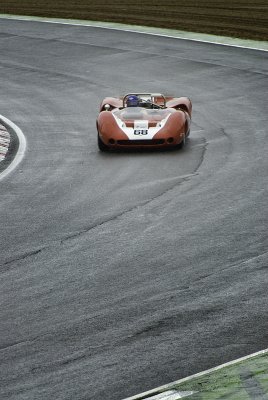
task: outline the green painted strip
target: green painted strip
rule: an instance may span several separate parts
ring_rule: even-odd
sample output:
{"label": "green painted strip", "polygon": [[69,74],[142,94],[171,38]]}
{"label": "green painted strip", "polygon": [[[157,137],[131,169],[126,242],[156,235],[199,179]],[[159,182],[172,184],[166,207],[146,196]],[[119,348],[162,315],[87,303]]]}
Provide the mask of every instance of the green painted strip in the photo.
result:
{"label": "green painted strip", "polygon": [[263,354],[230,366],[225,367],[221,369],[197,378],[190,379],[185,383],[176,385],[171,389],[182,391],[191,390],[199,392],[191,396],[191,400],[216,400],[220,399],[237,400],[256,400],[260,398],[264,399],[268,397],[268,354]]}

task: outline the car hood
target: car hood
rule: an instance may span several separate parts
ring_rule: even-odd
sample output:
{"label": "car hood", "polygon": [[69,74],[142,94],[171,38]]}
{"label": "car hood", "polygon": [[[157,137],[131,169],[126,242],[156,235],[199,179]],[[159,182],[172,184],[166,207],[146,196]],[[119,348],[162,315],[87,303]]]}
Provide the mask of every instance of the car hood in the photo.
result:
{"label": "car hood", "polygon": [[147,109],[139,107],[131,108],[126,108],[118,110],[113,110],[112,114],[119,128],[127,135],[129,139],[134,140],[149,140],[153,138],[165,125],[172,113],[176,113],[176,111],[172,109]]}
{"label": "car hood", "polygon": [[125,123],[126,127],[134,127],[136,121],[148,121],[148,127],[154,127],[160,122],[164,120],[172,113],[177,111],[170,109],[147,109],[140,107],[129,107],[122,109],[113,111],[114,116],[118,119]]}

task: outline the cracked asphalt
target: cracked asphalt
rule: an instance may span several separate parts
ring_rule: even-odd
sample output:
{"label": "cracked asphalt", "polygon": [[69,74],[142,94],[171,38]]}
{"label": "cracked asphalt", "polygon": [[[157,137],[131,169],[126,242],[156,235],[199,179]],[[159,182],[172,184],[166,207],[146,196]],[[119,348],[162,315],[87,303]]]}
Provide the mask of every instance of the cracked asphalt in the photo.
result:
{"label": "cracked asphalt", "polygon": [[[70,399],[118,400],[268,347],[267,327],[267,231],[268,221],[267,202],[268,172],[267,143],[267,94],[268,54],[264,52],[104,29],[0,19],[1,113],[19,126],[27,138],[28,147],[24,160],[14,172],[0,182],[0,219],[1,223],[0,298],[0,398],[9,400]],[[104,96],[123,94],[131,90],[163,92],[169,94],[189,96],[193,102],[193,121],[191,134],[184,151],[163,152],[99,153],[97,149],[95,121],[100,101]]]}

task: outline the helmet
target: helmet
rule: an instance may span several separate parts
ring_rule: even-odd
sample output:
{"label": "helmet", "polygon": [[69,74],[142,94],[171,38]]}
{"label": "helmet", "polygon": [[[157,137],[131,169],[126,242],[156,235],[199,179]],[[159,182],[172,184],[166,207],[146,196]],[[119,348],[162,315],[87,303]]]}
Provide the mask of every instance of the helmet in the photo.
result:
{"label": "helmet", "polygon": [[139,100],[138,96],[134,95],[129,95],[126,100],[127,107],[137,107],[139,104]]}

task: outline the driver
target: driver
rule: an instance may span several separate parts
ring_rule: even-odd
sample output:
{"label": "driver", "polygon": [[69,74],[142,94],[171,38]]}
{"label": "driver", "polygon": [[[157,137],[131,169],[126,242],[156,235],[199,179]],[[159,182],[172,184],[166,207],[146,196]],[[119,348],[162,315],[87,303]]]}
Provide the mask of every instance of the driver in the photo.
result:
{"label": "driver", "polygon": [[126,103],[127,107],[137,107],[139,106],[140,100],[138,96],[134,95],[129,95],[126,100]]}

